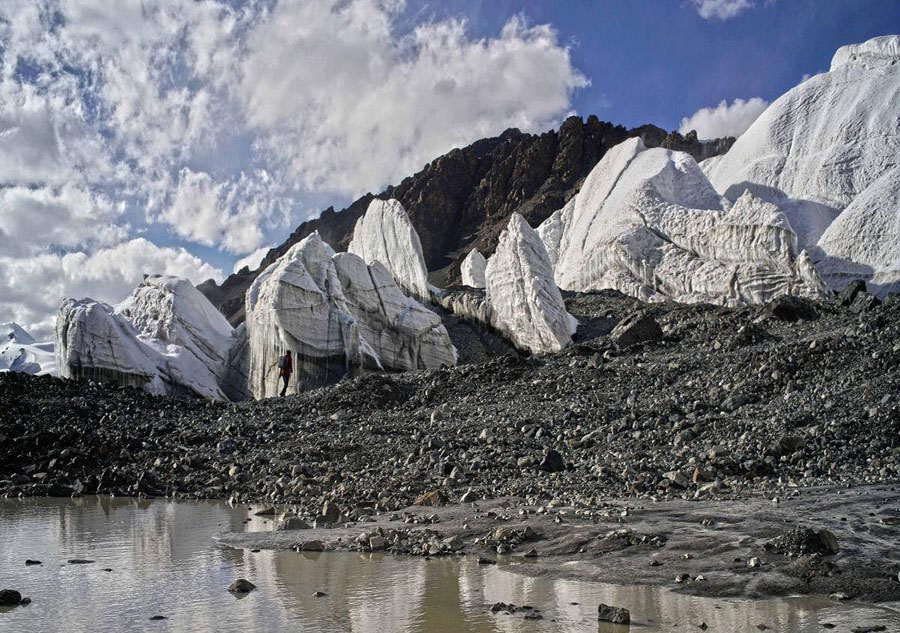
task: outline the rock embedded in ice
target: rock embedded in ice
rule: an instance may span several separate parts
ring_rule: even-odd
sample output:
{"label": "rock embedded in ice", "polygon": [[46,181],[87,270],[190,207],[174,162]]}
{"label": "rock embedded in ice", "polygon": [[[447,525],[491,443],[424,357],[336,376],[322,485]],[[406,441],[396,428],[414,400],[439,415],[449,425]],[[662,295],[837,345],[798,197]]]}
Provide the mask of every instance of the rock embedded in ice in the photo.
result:
{"label": "rock embedded in ice", "polygon": [[130,296],[116,307],[89,299],[64,301],[57,315],[55,338],[57,363],[60,376],[102,379],[143,388],[150,393],[195,396],[220,400],[227,399],[221,387],[234,341],[230,324],[189,281],[171,276],[152,275],[146,277]]}
{"label": "rock embedded in ice", "polygon": [[460,268],[462,284],[474,288],[486,288],[485,278],[486,260],[482,254],[476,249],[472,249],[461,264]]}
{"label": "rock embedded in ice", "polygon": [[610,149],[588,176],[580,192],[564,208],[551,216],[540,230],[548,247],[558,253],[554,274],[557,285],[566,290],[588,291],[612,288],[646,301],[674,300],[686,302],[707,302],[731,305],[765,302],[784,293],[818,297],[825,293],[824,285],[806,264],[808,258],[798,251],[797,236],[780,208],[746,191],[731,204],[716,192],[691,156],[661,148],[647,149],[638,137]]}
{"label": "rock embedded in ice", "polygon": [[488,261],[486,271],[486,298],[491,310],[492,325],[510,339],[518,348],[535,353],[559,351],[571,343],[577,322],[566,310],[561,294],[553,278],[553,271],[544,245],[537,233],[519,214],[514,213],[500,236],[497,247]]}
{"label": "rock embedded in ice", "polygon": [[415,297],[426,300],[430,297],[430,288],[428,282],[428,273],[419,237],[400,201],[392,199],[388,200],[373,199],[365,213],[357,222],[347,251],[362,258],[368,265],[376,261],[381,262],[405,291]]}

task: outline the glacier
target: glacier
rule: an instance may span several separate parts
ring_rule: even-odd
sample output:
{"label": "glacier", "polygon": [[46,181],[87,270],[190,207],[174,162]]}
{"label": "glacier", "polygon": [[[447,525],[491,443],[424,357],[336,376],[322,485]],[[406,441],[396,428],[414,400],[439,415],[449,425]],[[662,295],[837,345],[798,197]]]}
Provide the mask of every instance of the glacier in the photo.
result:
{"label": "glacier", "polygon": [[52,342],[37,342],[29,333],[15,322],[0,324],[0,372],[5,371],[21,372],[35,375],[56,374],[56,365],[54,347]]}
{"label": "glacier", "polygon": [[485,298],[489,307],[491,324],[517,347],[534,353],[557,352],[570,344],[578,323],[567,311],[559,289],[554,281],[553,270],[545,247],[538,234],[520,214],[514,212],[499,239],[494,253],[488,260],[485,273],[486,285]]}
{"label": "glacier", "polygon": [[435,368],[456,364],[456,351],[439,317],[403,292],[385,265],[378,260],[369,265],[355,253],[336,253],[314,232],[295,245],[261,274],[248,289],[246,299],[246,324],[249,352],[249,384],[252,395],[257,398],[271,397],[279,392],[277,360],[288,348],[295,353],[294,373],[289,387],[291,391],[327,384],[365,369],[398,371]]}
{"label": "glacier", "polygon": [[142,388],[151,393],[181,396],[195,396],[220,400],[233,399],[240,399],[245,391],[238,385],[229,385],[224,378],[228,373],[232,349],[238,341],[224,316],[187,280],[165,275],[148,275],[129,297],[115,307],[92,299],[65,299],[58,311],[55,332],[56,363],[60,377],[83,377],[113,381]]}
{"label": "glacier", "polygon": [[900,35],[887,35],[837,49],[828,72],[812,76],[780,97],[741,135],[727,154],[702,162],[702,167],[715,189],[733,202],[747,190],[782,209],[796,233],[800,248],[807,249],[824,280],[836,291],[855,277],[865,279],[874,293],[882,295],[900,287],[898,226],[900,213],[895,187],[900,156]]}
{"label": "glacier", "polygon": [[479,250],[473,248],[462,262],[460,268],[462,284],[474,288],[485,288],[486,284],[485,278],[486,260]]}
{"label": "glacier", "polygon": [[569,203],[549,217],[537,230],[551,261],[555,256],[554,279],[565,290],[588,291],[611,288],[649,302],[671,299],[683,302],[706,302],[729,305],[765,302],[784,293],[817,298],[826,295],[826,288],[810,264],[809,255],[800,250],[797,236],[785,214],[775,205],[747,191],[732,202],[718,194],[690,154],[659,148],[647,149],[640,138],[632,138],[610,149],[587,177],[580,191]]}
{"label": "glacier", "polygon": [[378,261],[386,267],[400,286],[409,294],[419,299],[428,301],[431,295],[431,289],[428,282],[428,273],[419,236],[401,203],[395,199],[383,200],[374,198],[369,205],[364,215],[358,220],[348,247],[348,252],[359,256],[368,264]]}

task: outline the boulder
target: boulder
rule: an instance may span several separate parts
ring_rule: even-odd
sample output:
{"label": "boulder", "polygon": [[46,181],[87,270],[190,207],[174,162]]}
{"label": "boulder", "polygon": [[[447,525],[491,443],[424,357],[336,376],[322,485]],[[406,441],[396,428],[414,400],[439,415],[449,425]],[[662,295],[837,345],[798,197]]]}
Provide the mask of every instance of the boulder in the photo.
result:
{"label": "boulder", "polygon": [[620,607],[611,606],[601,603],[598,607],[598,621],[603,622],[607,622],[617,624],[630,624],[630,613],[628,609]]}
{"label": "boulder", "polygon": [[610,338],[619,348],[625,348],[633,345],[657,341],[663,339],[663,331],[653,316],[645,312],[636,312],[627,316],[617,324],[610,334]]}
{"label": "boulder", "polygon": [[233,593],[240,594],[244,594],[253,591],[256,587],[254,584],[247,580],[242,578],[236,580],[229,586],[228,591]]}
{"label": "boulder", "polygon": [[813,320],[817,318],[818,313],[813,303],[804,298],[786,295],[782,295],[774,299],[767,304],[767,311],[769,315],[782,321],[791,322],[795,322],[799,320]]}
{"label": "boulder", "polygon": [[539,465],[539,470],[552,473],[557,472],[561,472],[566,470],[566,464],[561,454],[557,451],[553,449],[546,450],[546,452],[542,460]]}
{"label": "boulder", "polygon": [[861,279],[854,279],[845,285],[838,294],[835,300],[840,306],[848,307],[852,305],[857,296],[861,293],[865,293],[867,289],[866,282]]}
{"label": "boulder", "polygon": [[0,606],[12,606],[19,605],[22,600],[22,596],[18,591],[9,589],[0,590]]}
{"label": "boulder", "polygon": [[278,523],[276,528],[278,531],[299,530],[310,529],[311,527],[308,523],[299,517],[289,517]]}
{"label": "boulder", "polygon": [[436,507],[446,505],[447,499],[443,492],[439,490],[434,490],[432,491],[426,492],[418,496],[414,501],[414,505],[419,506],[431,506]]}

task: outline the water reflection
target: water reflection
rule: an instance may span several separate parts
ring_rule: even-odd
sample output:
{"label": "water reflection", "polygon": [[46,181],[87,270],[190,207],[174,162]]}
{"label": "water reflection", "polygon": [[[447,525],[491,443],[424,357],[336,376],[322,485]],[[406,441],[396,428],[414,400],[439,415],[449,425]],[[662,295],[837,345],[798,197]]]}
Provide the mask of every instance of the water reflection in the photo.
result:
{"label": "water reflection", "polygon": [[[468,558],[430,560],[373,555],[243,551],[214,546],[212,535],[227,530],[266,529],[263,519],[248,516],[246,509],[210,502],[176,502],[88,497],[75,500],[0,500],[0,586],[18,589],[35,600],[31,605],[0,612],[0,631],[159,631],[174,632],[223,631],[307,631],[373,633],[419,633],[551,631],[623,631],[596,623],[596,606],[600,601],[629,608],[642,631],[692,630],[703,621],[710,631],[755,631],[759,623],[775,631],[820,632],[822,623],[887,625],[888,630],[900,630],[900,618],[888,609],[854,607],[821,600],[799,599],[750,602],[693,598],[645,587],[621,587],[516,575],[503,566],[482,566]],[[498,601],[541,608],[545,620],[526,622],[521,614],[491,614],[489,606]],[[259,589],[239,600],[225,589],[238,576],[253,581]],[[93,565],[68,565],[70,558],[93,559]],[[26,558],[43,560],[42,566],[25,567]],[[164,615],[169,619],[151,623],[150,616]]]}

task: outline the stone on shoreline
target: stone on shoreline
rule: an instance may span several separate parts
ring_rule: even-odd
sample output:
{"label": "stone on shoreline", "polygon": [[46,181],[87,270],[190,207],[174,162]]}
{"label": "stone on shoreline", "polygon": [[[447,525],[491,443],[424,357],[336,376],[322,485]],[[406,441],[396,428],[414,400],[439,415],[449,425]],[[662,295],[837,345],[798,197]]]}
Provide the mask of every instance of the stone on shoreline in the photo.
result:
{"label": "stone on shoreline", "polygon": [[0,606],[12,606],[19,605],[22,600],[22,596],[18,591],[9,589],[0,590]]}
{"label": "stone on shoreline", "polygon": [[228,589],[229,592],[239,594],[248,593],[254,590],[256,587],[254,584],[247,580],[242,578],[239,578],[230,585]]}
{"label": "stone on shoreline", "polygon": [[620,607],[611,606],[601,603],[598,607],[598,621],[619,624],[630,624],[630,613],[628,609]]}

